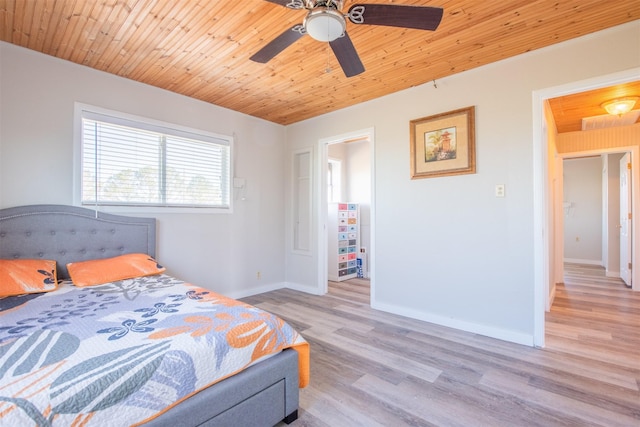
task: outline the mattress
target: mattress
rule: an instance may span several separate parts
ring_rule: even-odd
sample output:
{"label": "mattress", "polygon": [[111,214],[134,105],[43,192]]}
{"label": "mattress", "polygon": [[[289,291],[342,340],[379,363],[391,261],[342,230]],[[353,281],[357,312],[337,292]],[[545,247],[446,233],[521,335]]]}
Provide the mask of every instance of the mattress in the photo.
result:
{"label": "mattress", "polygon": [[286,348],[298,350],[301,388],[308,383],[308,345],[302,336],[280,318],[257,308],[185,282],[165,274],[123,280],[95,286],[77,287],[67,282],[52,292],[0,298],[0,425],[103,426],[119,426],[139,424],[154,418],[198,392]]}

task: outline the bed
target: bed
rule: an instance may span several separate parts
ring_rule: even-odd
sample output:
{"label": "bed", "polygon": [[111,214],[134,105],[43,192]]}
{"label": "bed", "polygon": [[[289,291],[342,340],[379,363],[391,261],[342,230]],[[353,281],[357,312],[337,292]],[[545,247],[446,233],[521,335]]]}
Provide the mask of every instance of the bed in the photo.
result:
{"label": "bed", "polygon": [[[33,269],[31,262],[39,262],[37,272],[48,292],[29,288],[28,293],[0,298],[0,425],[37,425],[254,426],[271,426],[283,421],[288,424],[297,419],[299,390],[308,380],[309,346],[300,335],[282,320],[256,308],[166,275],[163,266],[156,261],[156,219],[107,214],[79,207],[59,205],[31,205],[0,210],[0,257],[5,273],[17,264]],[[141,268],[139,275],[97,284],[90,282],[97,272],[111,277],[122,269]],[[192,351],[206,352],[204,360],[185,353]],[[14,282],[4,277],[0,290]],[[232,344],[229,349],[221,347],[224,340]]]}

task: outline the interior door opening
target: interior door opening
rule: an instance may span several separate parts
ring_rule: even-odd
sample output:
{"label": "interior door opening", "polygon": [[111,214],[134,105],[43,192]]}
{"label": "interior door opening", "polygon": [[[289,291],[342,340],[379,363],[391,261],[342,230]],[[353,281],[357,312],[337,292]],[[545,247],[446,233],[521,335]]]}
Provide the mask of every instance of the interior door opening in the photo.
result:
{"label": "interior door opening", "polygon": [[[630,233],[631,223],[631,158],[629,152],[610,152],[597,155],[589,155],[564,157],[562,171],[559,175],[562,187],[562,211],[557,214],[562,220],[559,228],[563,235],[561,259],[554,265],[567,266],[594,266],[594,273],[599,267],[603,276],[616,279],[631,287],[631,276],[629,267],[632,257]],[[556,282],[564,283],[564,270]]]}
{"label": "interior door opening", "polygon": [[[534,247],[533,268],[534,293],[533,346],[538,347],[545,347],[545,315],[553,296],[554,284],[551,280],[561,276],[557,261],[559,255],[556,244],[558,230],[554,230],[554,218],[562,208],[562,200],[553,200],[556,193],[553,189],[559,179],[552,175],[553,171],[552,157],[554,153],[550,149],[552,134],[550,130],[553,125],[549,120],[548,105],[550,99],[570,94],[574,94],[604,87],[636,81],[640,67],[628,70],[540,90],[533,91],[533,134],[534,154],[533,161],[534,183]],[[638,216],[640,212],[640,189],[635,186],[632,190],[632,226],[630,231],[632,252],[632,289],[640,292],[640,270],[633,265],[640,265],[638,249],[640,242],[640,235],[638,224]],[[617,147],[617,152],[625,150],[631,152],[632,174],[632,183],[640,182],[640,148],[635,141],[629,141],[628,145]],[[591,155],[614,151],[610,149],[594,149],[587,153]]]}
{"label": "interior door opening", "polygon": [[373,196],[374,192],[373,149],[373,129],[335,137],[321,141],[322,182],[325,186],[320,206],[324,226],[320,231],[323,235],[325,256],[321,266],[326,293],[333,289],[349,298],[365,298],[369,306],[373,297],[373,282],[374,234],[373,223],[374,211]]}

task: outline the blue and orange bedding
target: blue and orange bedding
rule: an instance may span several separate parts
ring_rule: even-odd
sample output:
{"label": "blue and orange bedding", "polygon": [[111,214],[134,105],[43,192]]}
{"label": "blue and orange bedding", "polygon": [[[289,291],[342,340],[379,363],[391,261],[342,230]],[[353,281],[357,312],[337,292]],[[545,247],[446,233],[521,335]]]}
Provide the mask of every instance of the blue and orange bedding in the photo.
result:
{"label": "blue and orange bedding", "polygon": [[281,319],[257,308],[162,274],[119,281],[97,286],[78,288],[66,282],[53,292],[0,299],[0,425],[81,426],[130,425],[151,419],[200,390],[236,373],[265,357],[292,346],[298,351],[300,362],[300,386],[304,387],[308,380],[308,345],[296,331]]}

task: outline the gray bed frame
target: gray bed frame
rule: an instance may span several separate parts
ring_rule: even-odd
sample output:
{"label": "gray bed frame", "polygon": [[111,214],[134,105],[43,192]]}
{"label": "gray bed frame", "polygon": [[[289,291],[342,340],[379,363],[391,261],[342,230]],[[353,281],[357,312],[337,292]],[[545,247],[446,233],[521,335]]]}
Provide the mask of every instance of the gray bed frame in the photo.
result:
{"label": "gray bed frame", "polygon": [[[61,205],[32,205],[0,209],[0,259],[53,259],[57,261],[58,280],[68,278],[66,263],[101,258],[106,258],[129,253],[145,253],[156,258],[156,218],[131,217],[104,213],[80,207]],[[144,426],[272,426],[282,421],[288,424],[297,419],[299,398],[298,359],[296,350],[288,349],[201,391],[149,422]]]}

